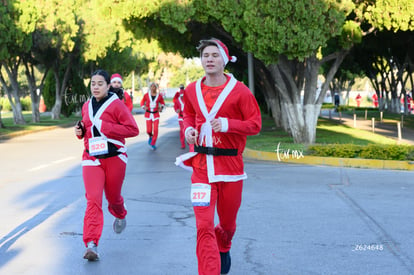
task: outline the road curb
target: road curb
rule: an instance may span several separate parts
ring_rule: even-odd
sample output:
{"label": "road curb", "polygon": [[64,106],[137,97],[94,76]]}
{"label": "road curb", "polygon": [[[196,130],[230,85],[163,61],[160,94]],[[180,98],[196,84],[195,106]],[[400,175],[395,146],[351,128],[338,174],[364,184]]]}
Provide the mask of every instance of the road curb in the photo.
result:
{"label": "road curb", "polygon": [[253,150],[246,147],[243,156],[246,158],[275,162],[286,163],[298,164],[317,165],[334,166],[343,167],[366,168],[380,169],[401,170],[414,170],[414,162],[412,161],[379,160],[375,159],[367,159],[345,158],[327,157],[323,157],[296,155],[285,155],[277,154],[277,152],[268,152]]}
{"label": "road curb", "polygon": [[22,136],[38,132],[41,132],[51,130],[58,128],[65,128],[70,127],[74,125],[71,121],[70,123],[66,123],[58,125],[44,126],[41,128],[34,129],[28,130],[22,130],[9,133],[0,135],[0,142],[16,137]]}

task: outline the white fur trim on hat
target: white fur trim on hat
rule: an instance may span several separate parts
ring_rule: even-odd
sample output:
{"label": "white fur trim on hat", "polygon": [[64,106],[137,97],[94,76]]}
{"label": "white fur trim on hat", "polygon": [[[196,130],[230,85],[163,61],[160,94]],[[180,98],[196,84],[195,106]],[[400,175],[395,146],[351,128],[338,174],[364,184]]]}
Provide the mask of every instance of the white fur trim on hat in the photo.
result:
{"label": "white fur trim on hat", "polygon": [[123,82],[121,78],[119,77],[115,77],[111,79],[111,83],[115,82],[113,81],[119,81],[122,85],[123,83]]}
{"label": "white fur trim on hat", "polygon": [[[214,40],[214,41],[217,46],[224,61],[225,66],[229,61],[234,63],[234,62],[238,61],[237,60],[236,56],[230,56],[227,49],[227,52],[221,44],[225,45],[224,43],[218,40]],[[227,46],[225,47],[227,48]]]}

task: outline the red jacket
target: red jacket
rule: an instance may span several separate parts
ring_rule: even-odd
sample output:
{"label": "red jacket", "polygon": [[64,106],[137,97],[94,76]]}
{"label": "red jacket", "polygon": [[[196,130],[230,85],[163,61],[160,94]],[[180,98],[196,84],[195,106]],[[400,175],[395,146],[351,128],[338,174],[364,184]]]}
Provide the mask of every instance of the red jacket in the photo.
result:
{"label": "red jacket", "polygon": [[[102,135],[107,137],[109,142],[114,144],[122,154],[118,155],[125,163],[127,159],[125,143],[125,138],[137,136],[139,134],[139,130],[135,120],[122,101],[118,97],[115,93],[107,100],[100,108],[93,118],[92,113],[92,104],[90,99],[82,106],[82,121],[86,131],[84,137],[84,143],[85,149],[83,155],[83,165],[99,165],[99,160],[92,156],[90,156],[86,150],[89,148],[89,138],[92,138],[92,126],[94,125]],[[94,123],[90,120],[93,119]]]}
{"label": "red jacket", "polygon": [[143,96],[143,97],[140,103],[141,107],[145,106],[146,108],[145,116],[146,120],[154,120],[159,119],[160,116],[159,113],[165,105],[165,103],[163,97],[158,93],[154,100],[153,101],[150,95],[150,91]]}
{"label": "red jacket", "polygon": [[177,114],[178,114],[178,119],[179,121],[183,120],[184,101],[183,97],[177,97],[177,98],[174,103],[174,109],[177,113],[177,110],[179,110]]}
{"label": "red jacket", "polygon": [[[215,156],[202,154],[193,152],[193,146],[189,147],[192,152],[179,156],[175,164],[185,167],[195,167],[207,170],[209,182],[226,181],[236,181],[248,178],[244,172],[244,166],[242,154],[244,150],[246,142],[246,136],[259,133],[261,126],[261,114],[256,99],[248,88],[242,83],[238,81],[232,76],[228,75],[228,80],[225,87],[221,92],[218,98],[212,103],[219,104],[208,111],[209,120],[216,118],[221,118],[224,132],[215,132],[208,129],[209,123],[206,123],[206,109],[201,106],[206,106],[204,97],[201,90],[203,86],[202,82],[204,78],[192,83],[187,87],[184,96],[184,127],[186,131],[191,127],[195,128],[202,137],[202,132],[206,133],[205,137],[202,141],[204,146],[214,147],[228,149],[237,149],[237,156]],[[208,144],[207,140],[212,144]]]}

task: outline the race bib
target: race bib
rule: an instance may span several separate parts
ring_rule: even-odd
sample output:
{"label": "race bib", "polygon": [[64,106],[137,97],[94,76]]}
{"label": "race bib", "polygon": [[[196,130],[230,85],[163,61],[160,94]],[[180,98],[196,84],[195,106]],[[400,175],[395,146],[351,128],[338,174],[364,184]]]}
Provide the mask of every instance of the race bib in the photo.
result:
{"label": "race bib", "polygon": [[107,138],[103,137],[97,137],[93,138],[90,138],[89,141],[89,155],[94,156],[106,154],[108,153],[108,145]]}
{"label": "race bib", "polygon": [[211,185],[207,184],[199,183],[193,183],[191,189],[191,195],[192,205],[195,206],[209,206],[210,204],[211,190]]}
{"label": "race bib", "polygon": [[156,103],[155,102],[151,102],[149,105],[151,109],[152,107],[152,109],[156,107]]}

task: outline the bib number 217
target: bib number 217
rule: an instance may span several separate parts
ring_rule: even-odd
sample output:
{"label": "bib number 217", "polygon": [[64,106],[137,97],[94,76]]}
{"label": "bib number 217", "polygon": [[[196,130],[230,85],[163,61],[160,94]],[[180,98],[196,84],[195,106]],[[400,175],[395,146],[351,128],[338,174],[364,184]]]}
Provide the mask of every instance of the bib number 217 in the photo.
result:
{"label": "bib number 217", "polygon": [[197,183],[193,183],[192,186],[191,191],[191,195],[192,205],[195,206],[209,206],[210,204],[211,191],[211,187],[209,184]]}

